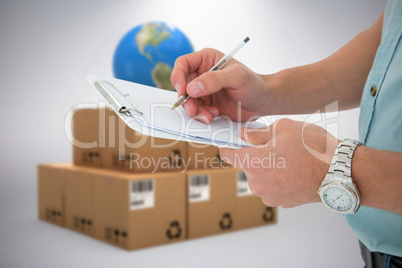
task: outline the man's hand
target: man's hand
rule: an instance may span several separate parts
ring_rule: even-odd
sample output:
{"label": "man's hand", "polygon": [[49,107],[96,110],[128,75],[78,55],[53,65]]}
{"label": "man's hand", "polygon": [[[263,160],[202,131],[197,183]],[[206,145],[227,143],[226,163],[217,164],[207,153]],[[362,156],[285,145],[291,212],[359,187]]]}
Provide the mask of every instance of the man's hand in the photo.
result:
{"label": "man's hand", "polygon": [[209,71],[224,55],[219,51],[212,49],[204,49],[200,51],[179,57],[176,61],[171,77],[171,81],[180,96],[188,93],[191,97],[182,105],[189,115],[205,123],[211,123],[214,116],[223,115],[227,116],[233,120],[243,122],[252,118],[255,119],[265,114],[265,109],[271,106],[267,102],[269,95],[267,89],[267,84],[263,76],[255,73],[239,62],[232,58],[223,69],[215,71]]}
{"label": "man's hand", "polygon": [[255,195],[260,196],[266,205],[273,206],[292,207],[308,203],[320,201],[317,191],[327,172],[332,158],[339,141],[322,128],[316,125],[286,119],[282,119],[263,129],[242,129],[240,136],[255,146],[238,150],[228,149],[221,149],[220,153],[223,160],[243,169],[248,179],[250,189]]}

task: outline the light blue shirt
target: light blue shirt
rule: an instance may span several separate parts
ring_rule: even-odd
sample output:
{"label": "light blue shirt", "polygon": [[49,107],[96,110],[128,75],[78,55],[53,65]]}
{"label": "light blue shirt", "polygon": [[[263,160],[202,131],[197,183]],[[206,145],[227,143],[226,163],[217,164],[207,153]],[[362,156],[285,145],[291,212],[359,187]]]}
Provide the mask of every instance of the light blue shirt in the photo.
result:
{"label": "light blue shirt", "polygon": [[[385,10],[381,43],[379,47],[371,70],[366,82],[361,102],[361,108],[359,122],[359,130],[360,140],[365,146],[383,150],[402,152],[402,37],[402,1],[395,0],[391,0],[387,2]],[[356,233],[361,241],[373,252],[380,252],[402,257],[402,216],[394,213],[374,208],[362,206],[355,215],[347,215],[345,216],[349,224]],[[377,88],[376,96],[372,96],[372,86]],[[402,179],[402,173],[399,179]],[[402,189],[400,191],[402,195]]]}

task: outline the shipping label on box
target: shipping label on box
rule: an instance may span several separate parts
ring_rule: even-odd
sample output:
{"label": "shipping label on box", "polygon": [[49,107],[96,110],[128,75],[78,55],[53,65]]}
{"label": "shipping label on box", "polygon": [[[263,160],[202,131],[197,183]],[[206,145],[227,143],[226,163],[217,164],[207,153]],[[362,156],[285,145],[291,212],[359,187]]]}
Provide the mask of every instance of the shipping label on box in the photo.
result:
{"label": "shipping label on box", "polygon": [[188,181],[189,202],[191,203],[196,202],[209,201],[210,197],[210,175],[208,174],[194,174],[188,176]]}
{"label": "shipping label on box", "polygon": [[187,171],[188,195],[187,215],[188,223],[188,238],[195,238],[223,233],[236,229],[237,220],[236,211],[236,200],[237,196],[236,192],[236,172],[233,168],[227,169],[212,169]]}
{"label": "shipping label on box", "polygon": [[242,171],[238,171],[237,174],[237,195],[240,196],[248,196],[252,195],[252,193],[249,187],[247,178],[244,172]]}
{"label": "shipping label on box", "polygon": [[155,203],[154,180],[152,179],[149,179],[145,180],[135,180],[130,182],[130,209],[133,210],[152,208],[153,208]]}

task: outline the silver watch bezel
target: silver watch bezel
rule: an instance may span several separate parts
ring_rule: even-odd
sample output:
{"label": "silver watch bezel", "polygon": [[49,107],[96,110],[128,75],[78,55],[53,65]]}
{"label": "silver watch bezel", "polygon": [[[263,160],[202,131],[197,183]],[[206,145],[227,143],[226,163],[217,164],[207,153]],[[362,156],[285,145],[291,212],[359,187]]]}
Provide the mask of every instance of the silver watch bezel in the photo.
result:
{"label": "silver watch bezel", "polygon": [[[360,206],[360,202],[359,193],[357,189],[354,185],[350,186],[337,181],[332,181],[334,182],[328,182],[322,185],[319,189],[318,193],[321,199],[325,206],[335,212],[341,213],[344,214],[355,214],[358,210]],[[335,208],[328,204],[324,196],[325,191],[330,188],[336,188],[340,189],[346,193],[349,197],[351,201],[351,207],[347,210],[339,210]]]}

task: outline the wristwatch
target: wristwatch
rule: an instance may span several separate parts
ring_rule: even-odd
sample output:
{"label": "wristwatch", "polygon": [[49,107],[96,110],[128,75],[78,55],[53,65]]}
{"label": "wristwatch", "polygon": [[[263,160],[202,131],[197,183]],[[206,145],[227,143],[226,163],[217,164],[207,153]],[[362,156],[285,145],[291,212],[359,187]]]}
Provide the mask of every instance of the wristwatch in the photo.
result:
{"label": "wristwatch", "polygon": [[358,141],[349,139],[345,139],[339,143],[336,150],[329,169],[318,191],[319,196],[325,205],[332,210],[344,214],[355,214],[358,210],[360,206],[360,194],[356,185],[355,185],[351,176],[351,167],[352,157],[357,146],[361,145],[362,143]]}

